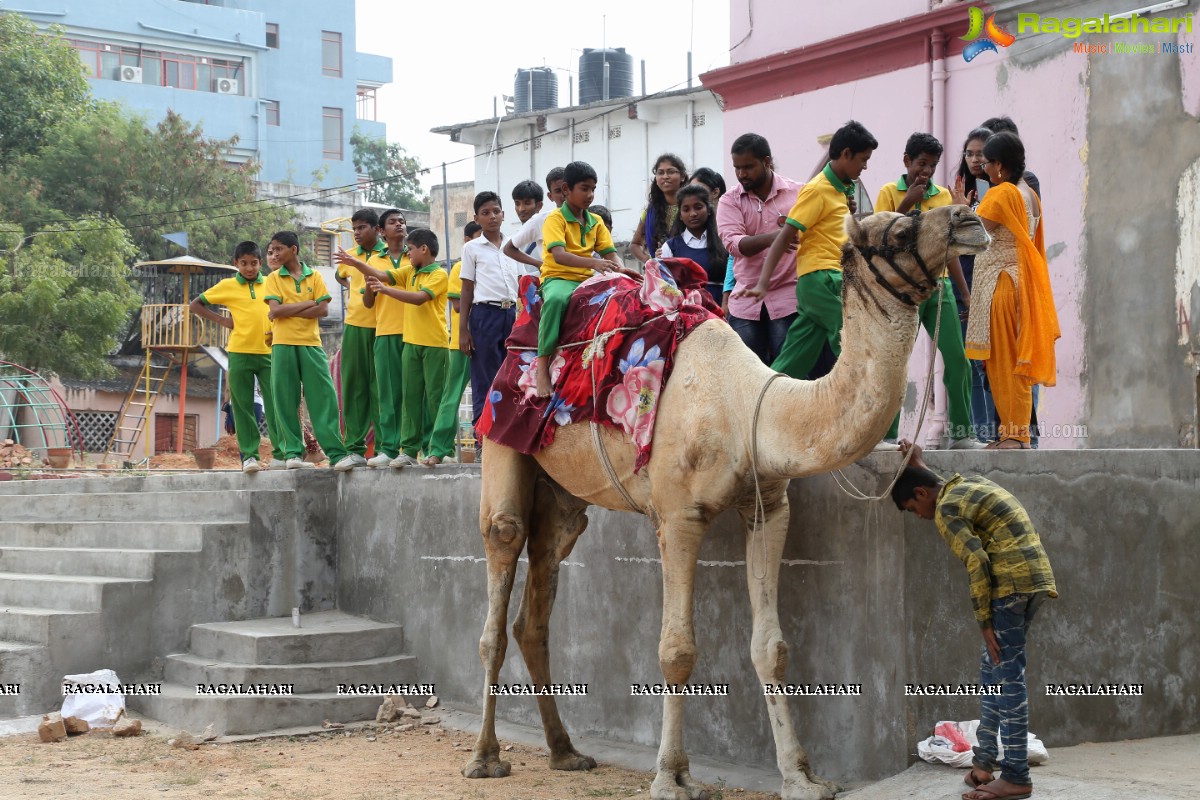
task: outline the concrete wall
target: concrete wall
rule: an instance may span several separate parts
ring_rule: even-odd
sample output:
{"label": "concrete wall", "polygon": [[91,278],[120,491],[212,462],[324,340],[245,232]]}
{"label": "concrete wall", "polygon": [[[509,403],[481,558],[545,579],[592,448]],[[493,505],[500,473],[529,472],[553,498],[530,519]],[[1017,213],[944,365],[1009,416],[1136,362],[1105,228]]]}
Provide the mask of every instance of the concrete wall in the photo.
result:
{"label": "concrete wall", "polygon": [[[1023,498],[1042,534],[1063,596],[1049,604],[1033,630],[1029,672],[1033,730],[1052,746],[1188,732],[1200,730],[1200,646],[1195,639],[1200,591],[1191,576],[1199,569],[1195,492],[1200,486],[1200,453],[1107,451],[1088,454],[934,454],[929,461],[944,472],[980,470]],[[976,683],[980,638],[971,615],[965,571],[928,523],[898,514],[889,503],[872,506],[850,501],[825,477],[792,484],[793,527],[781,573],[780,607],[785,636],[791,645],[788,681],[863,683],[863,697],[796,699],[800,734],[819,774],[842,780],[876,779],[904,769],[916,744],[941,719],[977,719],[977,704],[969,699],[904,698],[904,683]],[[435,682],[447,701],[478,706],[482,673],[476,649],[486,610],[486,573],[478,527],[479,472],[463,467],[400,474],[354,473],[340,485],[337,605],[344,611],[404,624],[410,651],[419,658],[422,682]],[[558,704],[571,732],[656,746],[661,722],[660,701],[630,697],[629,683],[656,681],[662,585],[655,540],[647,521],[632,514],[591,509],[589,527],[562,570],[551,638],[555,681],[589,683],[589,697],[564,699]],[[694,753],[755,764],[773,764],[774,755],[762,696],[750,661],[743,533],[734,514],[720,517],[702,548],[695,603],[700,655],[693,682],[730,683],[730,696],[689,703],[686,742]],[[1125,682],[1146,684],[1142,698],[1045,698],[1045,682]],[[880,490],[894,457],[876,456],[846,472],[863,489]],[[538,725],[533,702],[501,699],[501,717]],[[503,678],[528,681],[515,643],[511,641]]]}

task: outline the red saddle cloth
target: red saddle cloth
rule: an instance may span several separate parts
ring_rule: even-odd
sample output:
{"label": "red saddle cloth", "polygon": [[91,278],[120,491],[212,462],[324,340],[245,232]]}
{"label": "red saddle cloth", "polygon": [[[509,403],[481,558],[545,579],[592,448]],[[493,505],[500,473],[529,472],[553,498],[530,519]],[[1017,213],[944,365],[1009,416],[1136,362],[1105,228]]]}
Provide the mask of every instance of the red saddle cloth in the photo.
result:
{"label": "red saddle cloth", "polygon": [[508,353],[490,389],[477,429],[480,435],[526,454],[533,454],[552,443],[558,427],[573,423],[594,421],[626,432],[638,450],[634,470],[640,470],[650,459],[657,404],[672,369],[676,347],[698,324],[723,315],[703,287],[707,277],[704,270],[690,259],[650,260],[642,283],[618,273],[599,273],[581,284],[573,294],[562,325],[560,343],[550,368],[555,392],[548,398],[536,398],[537,335],[541,308],[538,277],[528,276],[521,278],[519,314],[506,345]]}

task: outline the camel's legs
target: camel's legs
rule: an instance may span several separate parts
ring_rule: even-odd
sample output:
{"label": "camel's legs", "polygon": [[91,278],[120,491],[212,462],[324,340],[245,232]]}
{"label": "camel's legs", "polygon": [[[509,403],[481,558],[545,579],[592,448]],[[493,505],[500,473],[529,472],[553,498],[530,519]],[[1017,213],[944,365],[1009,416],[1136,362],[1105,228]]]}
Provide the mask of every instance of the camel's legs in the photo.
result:
{"label": "camel's legs", "polygon": [[483,465],[480,524],[487,560],[488,582],[488,613],[478,649],[485,673],[483,721],[472,758],[463,769],[464,776],[470,778],[504,777],[510,774],[510,764],[499,759],[499,745],[495,732],[495,713],[496,699],[489,690],[492,685],[497,684],[507,645],[507,613],[516,567],[528,533],[536,469],[533,459],[501,445],[489,442],[487,458]]}
{"label": "camel's legs", "polygon": [[[707,527],[707,520],[668,518],[662,522],[658,534],[663,576],[663,615],[659,649],[660,668],[666,685],[682,685],[688,682],[696,661],[696,649],[693,619],[693,598],[695,573],[700,545]],[[650,793],[652,800],[701,800],[708,795],[692,779],[682,737],[684,696],[664,696],[663,725],[657,763],[657,773],[652,783]]]}
{"label": "camel's legs", "polygon": [[[569,554],[587,525],[586,504],[561,490],[547,479],[542,479],[536,488],[527,549],[529,565],[523,598],[513,625],[513,632],[522,652],[533,684],[538,687],[551,683],[548,640],[550,618],[556,596],[560,564]],[[587,770],[596,767],[595,760],[576,751],[559,716],[555,697],[539,695],[537,701],[550,754],[550,768],[565,770]]]}
{"label": "camel's legs", "polygon": [[[755,531],[752,517],[742,514],[747,523],[747,574],[753,618],[751,653],[756,672],[762,685],[785,683],[788,648],[783,638],[778,615],[778,590],[780,565],[789,525],[789,508],[785,482],[763,489],[765,520]],[[837,788],[814,776],[809,767],[807,754],[798,741],[786,695],[771,695],[766,697],[767,709],[776,746],[778,767],[783,775],[782,797],[786,800],[816,800],[833,797]]]}

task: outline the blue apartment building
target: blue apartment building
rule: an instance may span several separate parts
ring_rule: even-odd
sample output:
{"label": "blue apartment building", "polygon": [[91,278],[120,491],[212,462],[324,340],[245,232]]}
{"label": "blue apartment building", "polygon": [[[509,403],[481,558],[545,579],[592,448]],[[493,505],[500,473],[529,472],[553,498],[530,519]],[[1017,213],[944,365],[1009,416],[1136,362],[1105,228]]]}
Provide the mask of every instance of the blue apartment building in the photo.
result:
{"label": "blue apartment building", "polygon": [[229,153],[229,161],[256,160],[261,166],[258,181],[331,187],[350,186],[358,182],[349,141],[355,126],[368,135],[385,137],[385,125],[376,120],[375,91],[392,80],[392,59],[356,51],[355,0],[121,0],[115,3],[92,0],[0,0],[0,12],[22,13],[42,29],[58,24],[79,54],[97,98],[121,102],[154,124],[170,109],[193,123],[202,123],[206,136],[223,139],[238,136],[237,146]]}

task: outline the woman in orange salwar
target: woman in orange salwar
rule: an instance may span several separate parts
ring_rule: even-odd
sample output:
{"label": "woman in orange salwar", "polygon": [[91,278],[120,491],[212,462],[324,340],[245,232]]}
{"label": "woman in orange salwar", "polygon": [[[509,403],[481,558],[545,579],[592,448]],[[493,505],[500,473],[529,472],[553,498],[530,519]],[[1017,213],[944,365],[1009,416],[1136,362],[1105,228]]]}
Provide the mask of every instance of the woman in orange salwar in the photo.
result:
{"label": "woman in orange salwar", "polygon": [[984,361],[1000,421],[998,439],[989,447],[1029,449],[1032,385],[1054,386],[1056,374],[1054,343],[1060,332],[1046,263],[1040,201],[1022,179],[1025,162],[1024,146],[1015,134],[1004,132],[990,137],[984,145],[984,168],[992,185],[976,211],[994,240],[987,251],[977,255],[966,345],[967,358]]}

